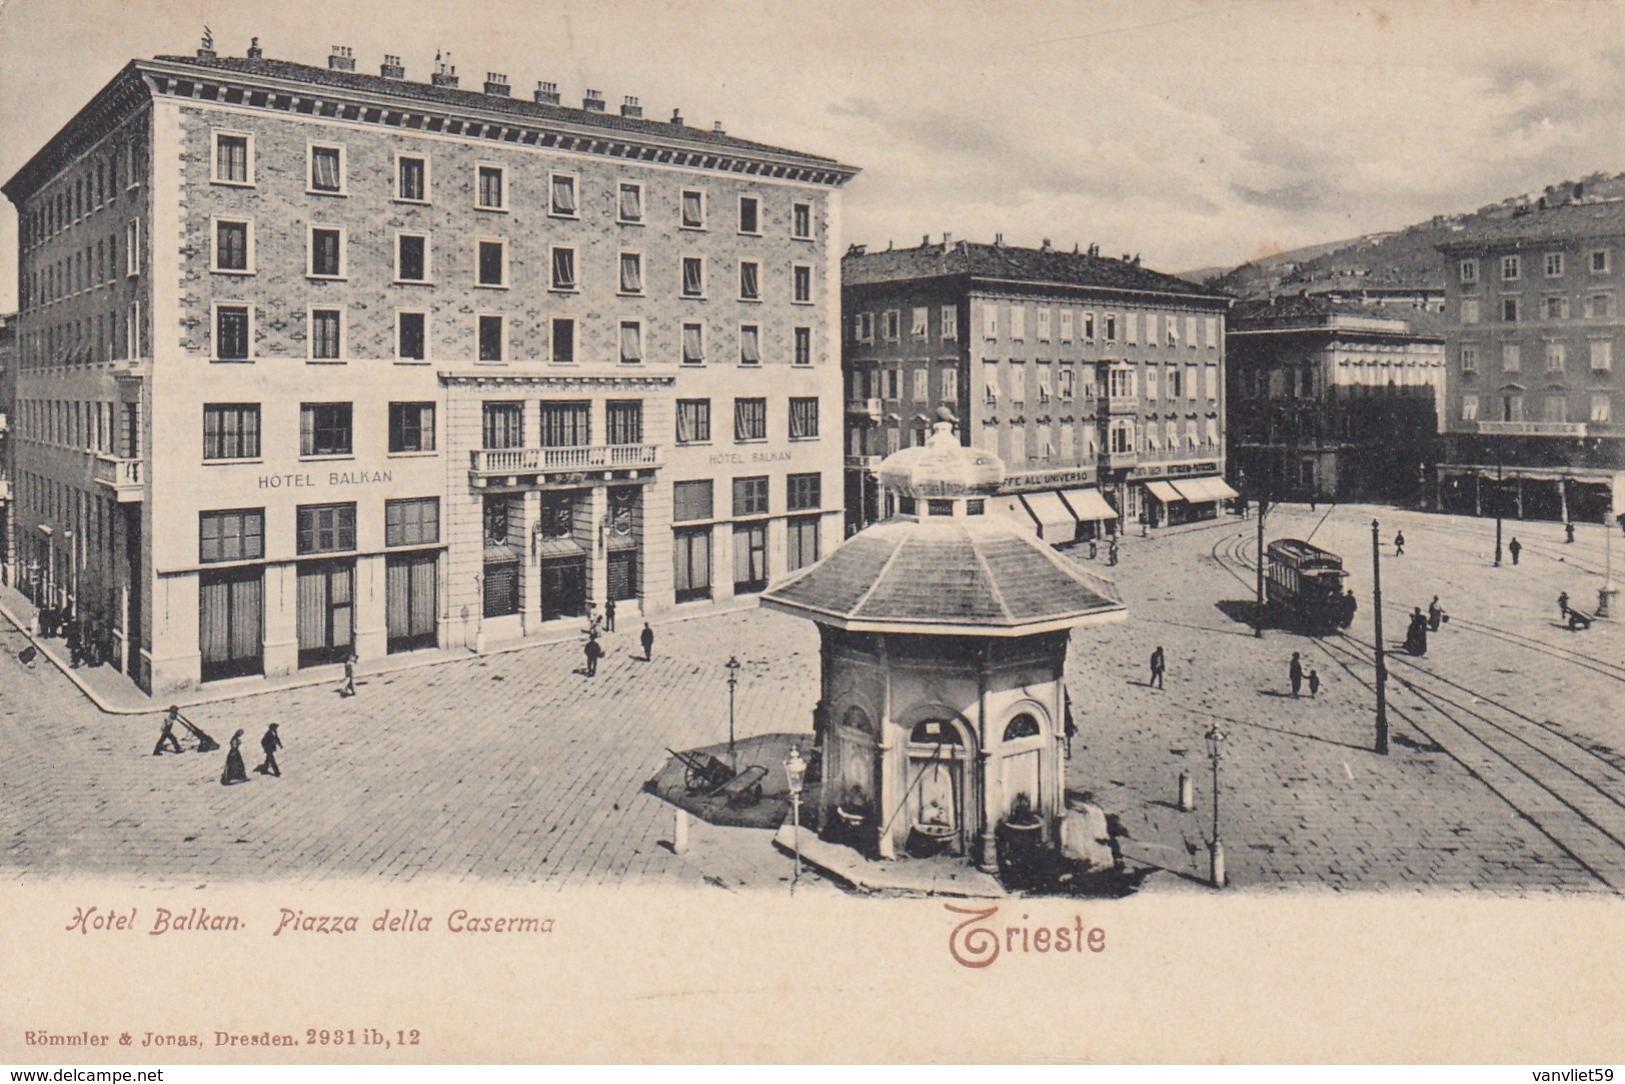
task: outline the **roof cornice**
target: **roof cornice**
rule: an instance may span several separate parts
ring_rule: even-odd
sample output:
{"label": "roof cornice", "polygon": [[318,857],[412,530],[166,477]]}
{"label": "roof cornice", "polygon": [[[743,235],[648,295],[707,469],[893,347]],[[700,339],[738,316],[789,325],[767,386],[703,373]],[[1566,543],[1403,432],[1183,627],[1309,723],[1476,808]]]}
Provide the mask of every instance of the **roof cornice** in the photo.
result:
{"label": "roof cornice", "polygon": [[81,154],[106,136],[109,129],[143,106],[150,98],[149,87],[137,73],[138,61],[131,61],[45,143],[0,189],[13,204],[19,206]]}

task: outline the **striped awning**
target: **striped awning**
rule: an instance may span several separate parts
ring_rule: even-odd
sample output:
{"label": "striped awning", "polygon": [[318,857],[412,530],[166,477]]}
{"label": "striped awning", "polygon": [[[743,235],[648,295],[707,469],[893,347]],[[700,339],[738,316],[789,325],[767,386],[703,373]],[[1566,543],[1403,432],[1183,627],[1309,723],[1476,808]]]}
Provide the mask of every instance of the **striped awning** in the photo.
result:
{"label": "striped awning", "polygon": [[1061,491],[1061,496],[1079,521],[1098,521],[1118,518],[1118,514],[1096,488],[1078,488]]}

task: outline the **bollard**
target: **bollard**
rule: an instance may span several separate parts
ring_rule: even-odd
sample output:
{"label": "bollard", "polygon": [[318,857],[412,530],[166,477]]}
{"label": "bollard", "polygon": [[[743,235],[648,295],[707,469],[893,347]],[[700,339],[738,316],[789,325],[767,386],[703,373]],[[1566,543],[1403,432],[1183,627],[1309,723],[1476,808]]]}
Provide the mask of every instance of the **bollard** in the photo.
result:
{"label": "bollard", "polygon": [[684,809],[675,809],[675,816],[673,846],[674,853],[679,855],[686,854],[689,848],[688,830],[689,826],[689,814]]}
{"label": "bollard", "polygon": [[1214,888],[1223,888],[1226,884],[1225,857],[1223,843],[1216,839],[1210,845],[1210,882]]}
{"label": "bollard", "polygon": [[1180,771],[1178,779],[1178,809],[1183,812],[1190,812],[1194,810],[1194,794],[1191,774],[1187,771]]}

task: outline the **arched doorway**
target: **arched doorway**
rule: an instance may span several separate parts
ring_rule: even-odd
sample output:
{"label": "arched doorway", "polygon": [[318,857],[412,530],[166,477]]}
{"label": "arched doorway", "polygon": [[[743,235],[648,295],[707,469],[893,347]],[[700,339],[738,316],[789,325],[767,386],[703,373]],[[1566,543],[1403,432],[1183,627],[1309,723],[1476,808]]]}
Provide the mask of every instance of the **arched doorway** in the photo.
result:
{"label": "arched doorway", "polygon": [[968,839],[977,826],[967,822],[974,807],[969,792],[969,765],[974,754],[964,731],[951,719],[927,718],[912,726],[907,749],[907,785],[902,810],[911,828],[940,842],[954,854],[965,854]]}
{"label": "arched doorway", "polygon": [[1044,729],[1036,715],[1029,711],[1014,715],[1004,727],[999,754],[1001,764],[1006,816],[1016,807],[1018,796],[1026,794],[1028,810],[1037,811],[1046,809],[1047,789],[1043,782]]}

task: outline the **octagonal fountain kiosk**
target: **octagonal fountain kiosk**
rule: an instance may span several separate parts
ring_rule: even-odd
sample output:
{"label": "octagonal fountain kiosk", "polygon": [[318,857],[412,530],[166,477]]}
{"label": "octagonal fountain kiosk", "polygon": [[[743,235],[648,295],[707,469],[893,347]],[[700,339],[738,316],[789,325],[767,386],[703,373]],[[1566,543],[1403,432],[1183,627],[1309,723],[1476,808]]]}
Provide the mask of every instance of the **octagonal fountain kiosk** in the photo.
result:
{"label": "octagonal fountain kiosk", "polygon": [[815,621],[820,631],[821,697],[814,721],[822,768],[815,802],[823,836],[881,858],[945,852],[973,859],[982,870],[997,872],[1001,847],[1030,855],[1056,846],[1065,809],[1066,697],[1064,680],[1070,630],[1123,619],[1126,611],[1112,585],[1042,542],[1019,522],[995,510],[993,499],[1005,475],[1002,461],[985,451],[961,446],[945,418],[925,444],[889,455],[876,469],[881,487],[892,495],[897,513],[853,536],[821,561],[762,595],[761,605]]}

